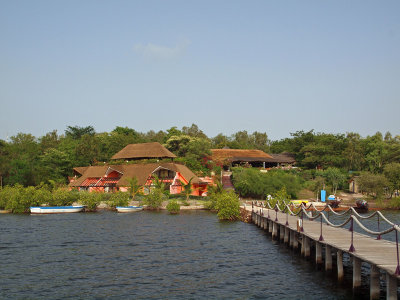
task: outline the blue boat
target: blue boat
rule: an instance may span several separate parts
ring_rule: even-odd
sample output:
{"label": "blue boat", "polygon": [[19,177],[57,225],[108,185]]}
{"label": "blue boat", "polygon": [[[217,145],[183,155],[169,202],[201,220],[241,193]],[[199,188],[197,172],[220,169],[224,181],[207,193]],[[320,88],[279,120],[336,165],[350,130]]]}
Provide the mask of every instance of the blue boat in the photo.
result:
{"label": "blue boat", "polygon": [[30,207],[30,210],[31,214],[45,214],[64,213],[75,213],[80,212],[84,210],[84,206],[47,206],[49,207],[44,206],[42,207]]}

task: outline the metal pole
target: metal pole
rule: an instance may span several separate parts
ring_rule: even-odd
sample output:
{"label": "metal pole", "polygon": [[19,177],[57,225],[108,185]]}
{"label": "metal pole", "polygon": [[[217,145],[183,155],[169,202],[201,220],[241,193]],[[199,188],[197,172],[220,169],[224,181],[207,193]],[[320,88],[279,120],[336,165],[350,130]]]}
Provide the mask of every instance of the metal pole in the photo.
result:
{"label": "metal pole", "polygon": [[[380,232],[380,218],[378,213],[378,232]],[[380,234],[377,236],[377,240],[380,240],[381,239],[381,235]]]}
{"label": "metal pole", "polygon": [[353,231],[354,233],[353,226],[353,216],[351,216],[351,223],[350,227],[351,235],[351,245],[349,249],[349,252],[355,252],[355,249],[353,243]]}
{"label": "metal pole", "polygon": [[400,270],[399,257],[398,242],[398,232],[395,226],[396,236],[396,244],[397,260],[397,269],[396,267],[395,275],[400,275]]}
{"label": "metal pole", "polygon": [[324,241],[324,239],[322,233],[322,213],[321,211],[320,222],[320,234],[319,241]]}

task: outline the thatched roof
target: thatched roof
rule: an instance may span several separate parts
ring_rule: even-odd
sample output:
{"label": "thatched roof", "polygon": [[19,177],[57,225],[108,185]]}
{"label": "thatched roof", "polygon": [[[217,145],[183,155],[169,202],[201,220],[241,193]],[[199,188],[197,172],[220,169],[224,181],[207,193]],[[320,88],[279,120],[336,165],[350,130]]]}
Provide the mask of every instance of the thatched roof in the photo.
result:
{"label": "thatched roof", "polygon": [[232,162],[237,161],[267,161],[267,159],[272,159],[272,156],[260,150],[252,149],[211,149],[212,155],[212,160],[221,162],[228,161]]}
{"label": "thatched roof", "polygon": [[88,169],[86,168],[90,168],[87,166],[85,167],[77,167],[73,168],[74,173],[77,174],[81,175]]}
{"label": "thatched roof", "polygon": [[145,184],[148,178],[153,172],[159,168],[162,168],[177,172],[178,172],[188,181],[192,178],[192,183],[196,184],[201,183],[201,180],[189,169],[185,166],[180,164],[174,163],[150,163],[148,164],[141,164],[119,165],[94,166],[88,167],[82,176],[75,181],[71,182],[68,186],[75,187],[79,187],[86,179],[91,178],[100,178],[104,176],[109,169],[117,171],[122,174],[117,183],[116,186],[120,187],[124,187],[128,186],[128,182],[129,178],[137,177],[138,184],[143,185]]}
{"label": "thatched roof", "polygon": [[158,142],[154,142],[152,143],[130,144],[114,155],[111,159],[122,159],[126,160],[133,159],[160,158],[175,158],[177,157]]}
{"label": "thatched roof", "polygon": [[271,154],[272,158],[273,159],[268,160],[268,162],[283,163],[285,163],[292,164],[296,162],[295,157],[293,154],[286,152],[282,152],[284,153],[276,154]]}

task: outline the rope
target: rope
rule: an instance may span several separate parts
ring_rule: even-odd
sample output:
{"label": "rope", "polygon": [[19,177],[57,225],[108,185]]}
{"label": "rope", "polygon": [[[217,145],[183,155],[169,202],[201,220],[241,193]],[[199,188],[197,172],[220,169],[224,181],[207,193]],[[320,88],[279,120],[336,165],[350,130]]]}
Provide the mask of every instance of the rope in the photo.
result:
{"label": "rope", "polygon": [[[344,227],[348,222],[352,219],[359,225],[361,229],[370,234],[380,236],[391,232],[395,230],[400,231],[400,227],[389,220],[379,211],[376,211],[368,216],[362,216],[352,207],[342,213],[336,213],[330,205],[326,205],[322,210],[318,210],[312,202],[308,207],[302,203],[297,206],[292,203],[286,204],[283,200],[282,202],[278,200],[273,208],[267,199],[266,203],[259,204],[258,201],[254,201],[256,206],[267,207],[272,210],[278,211],[283,213],[285,211],[292,216],[298,216],[302,212],[310,220],[315,220],[321,216],[329,226],[336,228]],[[379,232],[371,230],[364,226],[359,219],[363,220],[372,218],[377,215],[381,218],[392,227],[385,230]],[[339,224],[335,224],[328,220],[324,213],[324,212],[327,209],[338,216],[342,216],[350,212],[352,213],[343,223]],[[311,207],[317,212],[316,215],[310,215],[308,211]],[[296,213],[292,211],[291,207],[294,207],[295,209],[302,208]],[[283,209],[279,208],[281,204],[285,205]]]}

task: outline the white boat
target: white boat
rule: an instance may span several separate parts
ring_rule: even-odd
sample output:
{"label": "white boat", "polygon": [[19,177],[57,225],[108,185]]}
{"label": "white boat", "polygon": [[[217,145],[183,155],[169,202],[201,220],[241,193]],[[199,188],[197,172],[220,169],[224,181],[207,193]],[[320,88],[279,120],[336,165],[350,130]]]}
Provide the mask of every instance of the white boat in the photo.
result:
{"label": "white boat", "polygon": [[49,207],[44,206],[42,207],[30,207],[31,214],[45,214],[64,213],[75,213],[83,211],[84,207],[85,206],[47,206]]}
{"label": "white boat", "polygon": [[124,213],[131,212],[135,212],[143,210],[143,206],[117,206],[116,208],[118,213],[119,212]]}

